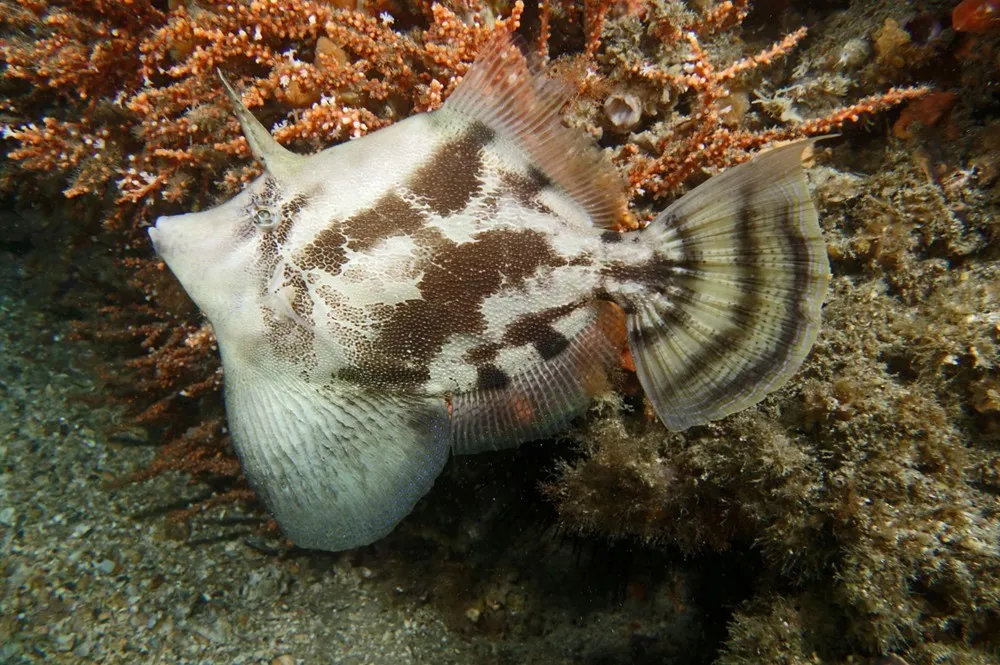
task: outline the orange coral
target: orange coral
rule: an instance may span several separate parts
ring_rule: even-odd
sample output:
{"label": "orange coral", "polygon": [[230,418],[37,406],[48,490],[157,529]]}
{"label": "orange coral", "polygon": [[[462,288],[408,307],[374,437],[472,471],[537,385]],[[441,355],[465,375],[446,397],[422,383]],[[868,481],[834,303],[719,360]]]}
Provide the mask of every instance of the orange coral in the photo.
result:
{"label": "orange coral", "polygon": [[242,84],[246,103],[276,123],[278,140],[311,151],[342,139],[358,137],[407,116],[439,106],[482,46],[498,31],[515,31],[524,4],[514,3],[510,17],[489,23],[475,16],[469,22],[441,4],[430,5],[427,28],[402,34],[394,29],[392,16],[341,10],[321,0],[211,1],[192,6],[179,5],[166,15],[138,0],[132,3],[26,2],[6,20],[8,25],[27,26],[39,33],[35,41],[10,39],[0,42],[0,53],[9,64],[4,79],[31,84],[26,93],[5,104],[7,109],[25,111],[47,92],[64,98],[77,109],[79,121],[49,117],[10,128],[7,134],[19,144],[9,155],[25,170],[77,174],[66,190],[68,196],[103,194],[106,187],[115,187],[118,205],[107,220],[115,229],[137,229],[165,202],[202,205],[236,190],[256,173],[254,167],[229,162],[250,155],[214,74],[217,67]]}
{"label": "orange coral", "polygon": [[[515,30],[524,5],[516,3],[511,17],[488,26],[475,21],[468,24],[440,4],[430,7],[431,25],[415,37],[393,31],[390,16],[375,17],[358,11],[344,12],[317,0],[274,0],[236,4],[212,3],[214,11],[203,9],[193,15],[182,8],[174,12],[167,24],[142,44],[142,76],[151,80],[168,76],[164,85],[145,89],[126,102],[127,107],[144,119],[136,130],[146,146],[145,154],[127,170],[121,182],[122,198],[152,203],[156,193],[168,200],[181,200],[205,182],[191,177],[190,170],[209,165],[208,178],[233,157],[249,157],[249,149],[230,113],[214,74],[216,67],[242,80],[247,106],[286,109],[278,121],[274,136],[281,142],[312,151],[344,138],[356,138],[416,112],[428,111],[440,105],[480,48],[497,31]],[[225,173],[223,189],[236,190],[256,172],[242,165]],[[304,54],[287,50],[288,43],[310,45]],[[299,22],[288,21],[289,16],[303,17]]]}
{"label": "orange coral", "polygon": [[[148,251],[143,228],[156,214],[207,205],[238,190],[258,172],[214,72],[218,67],[242,85],[245,102],[274,126],[278,140],[305,152],[372,131],[411,114],[439,107],[481,47],[498,31],[515,31],[524,6],[516,1],[507,19],[492,20],[436,4],[426,6],[425,27],[399,32],[389,14],[342,10],[321,0],[213,1],[192,5],[178,4],[166,15],[141,0],[125,3],[36,1],[0,14],[6,28],[34,31],[34,41],[11,36],[0,40],[0,52],[9,63],[2,83],[14,89],[3,109],[27,120],[49,99],[59,100],[55,114],[6,128],[13,143],[8,168],[66,177],[65,196],[113,196],[116,204],[107,210],[104,224],[144,257],[125,259],[133,287],[159,303],[185,299]],[[210,336],[203,335],[200,324],[174,320],[163,311],[145,303],[111,306],[96,328],[80,333],[116,342],[139,341],[143,354],[128,364],[135,392],[152,404],[141,409],[141,422],[161,421],[175,409],[176,400],[219,388]],[[205,343],[191,345],[196,335]]]}
{"label": "orange coral", "polygon": [[946,118],[958,100],[958,95],[952,91],[937,91],[911,102],[905,107],[897,120],[893,125],[893,133],[896,137],[904,139],[912,138],[913,132],[911,126],[915,123],[928,127],[934,126]]}
{"label": "orange coral", "polygon": [[952,25],[955,30],[963,32],[983,33],[1000,29],[1000,3],[996,0],[963,0],[954,9],[952,15]]}
{"label": "orange coral", "polygon": [[[734,81],[786,56],[806,34],[806,28],[801,28],[764,50],[720,69],[715,66],[700,43],[699,35],[690,25],[682,28],[662,23],[655,29],[660,38],[670,42],[685,40],[690,50],[680,73],[642,63],[629,63],[627,72],[636,78],[675,90],[677,94],[694,93],[695,103],[690,113],[674,119],[672,128],[657,144],[657,156],[644,155],[637,145],[629,142],[618,149],[615,162],[627,169],[629,182],[633,192],[658,196],[675,193],[697,173],[721,169],[748,160],[756,150],[773,143],[834,132],[866,115],[875,114],[909,100],[921,97],[930,90],[924,87],[896,88],[861,99],[849,105],[795,125],[758,130],[732,130],[723,119],[732,101],[730,89]],[[709,30],[715,30],[720,18],[698,20],[694,25]],[[746,12],[730,6],[725,21],[740,21]]]}

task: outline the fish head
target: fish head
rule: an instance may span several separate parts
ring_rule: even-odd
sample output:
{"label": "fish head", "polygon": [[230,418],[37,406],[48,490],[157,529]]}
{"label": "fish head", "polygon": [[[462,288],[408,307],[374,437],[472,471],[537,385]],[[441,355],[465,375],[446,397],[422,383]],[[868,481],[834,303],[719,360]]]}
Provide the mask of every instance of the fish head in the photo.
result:
{"label": "fish head", "polygon": [[277,242],[276,235],[282,225],[283,189],[278,179],[266,172],[237,195],[221,205],[202,211],[158,218],[148,232],[155,251],[165,262],[194,302],[211,321],[218,334],[224,331],[240,338],[263,333],[258,316],[251,316],[271,274],[261,260]]}
{"label": "fish head", "polygon": [[225,337],[234,341],[258,338],[265,333],[255,307],[274,275],[278,250],[289,232],[295,210],[295,183],[301,180],[305,159],[283,148],[250,112],[220,71],[220,79],[232,105],[251,153],[264,167],[264,173],[232,199],[216,207],[193,213],[158,218],[149,235],[155,249],[181,283],[187,293],[212,323],[218,337],[224,328],[232,334]]}

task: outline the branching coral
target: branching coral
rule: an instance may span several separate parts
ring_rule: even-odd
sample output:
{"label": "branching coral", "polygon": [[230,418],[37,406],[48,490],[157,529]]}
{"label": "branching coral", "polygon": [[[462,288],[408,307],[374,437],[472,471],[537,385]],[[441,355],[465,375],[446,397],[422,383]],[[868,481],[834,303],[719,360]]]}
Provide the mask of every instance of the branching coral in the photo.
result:
{"label": "branching coral", "polygon": [[[32,83],[32,92],[19,98],[14,108],[29,108],[43,90],[67,96],[75,90],[88,105],[75,108],[79,122],[48,117],[7,130],[19,146],[9,155],[27,170],[66,173],[82,169],[66,195],[99,194],[101,186],[114,179],[118,204],[108,219],[117,228],[135,228],[168,204],[203,205],[240,188],[256,171],[244,163],[250,152],[237,127],[215,74],[217,68],[244,85],[246,104],[277,125],[276,138],[303,150],[316,150],[339,140],[357,137],[414,113],[438,107],[483,44],[496,32],[516,29],[523,5],[515,4],[511,18],[487,24],[474,18],[468,22],[439,4],[427,8],[428,27],[405,34],[394,30],[392,16],[341,11],[328,3],[310,0],[231,2],[218,1],[178,6],[165,17],[145,4],[145,22],[126,24],[119,20],[120,4],[96,4],[88,15],[52,2],[23,7],[10,21],[22,26],[32,23],[24,14],[34,15],[35,40],[9,39],[3,43],[3,55],[11,62],[6,79]],[[127,59],[109,57],[102,46],[108,31],[123,35],[113,48],[128,51]],[[73,21],[72,42],[64,27]],[[77,51],[92,42],[90,53]],[[113,133],[109,127],[113,119],[119,125]]]}
{"label": "branching coral", "polygon": [[797,382],[765,401],[761,409],[674,436],[647,426],[640,414],[597,414],[580,434],[582,457],[565,463],[548,490],[568,527],[675,545],[686,552],[750,547],[763,557],[755,595],[737,610],[719,662],[843,662],[853,657],[900,654],[900,663],[989,662],[1000,611],[998,464],[997,358],[999,290],[990,216],[997,211],[961,166],[926,168],[927,154],[913,146],[886,151],[862,173],[846,174],[821,166],[813,170],[836,277],[824,315],[824,330]]}
{"label": "branching coral", "polygon": [[[257,172],[243,161],[249,154],[214,75],[217,68],[242,82],[245,102],[271,124],[279,141],[302,150],[317,150],[339,140],[361,136],[411,114],[436,108],[446,98],[471,60],[496,31],[512,31],[519,27],[523,4],[509,6],[510,18],[492,21],[484,5],[421,5],[423,17],[406,26],[376,6],[348,12],[317,0],[276,0],[245,2],[213,1],[178,5],[166,16],[147,2],[136,3],[134,12],[114,3],[33,2],[7,11],[7,28],[33,29],[35,39],[7,38],[0,46],[10,64],[5,79],[31,84],[30,92],[16,97],[11,110],[37,108],[39,95],[50,93],[74,110],[75,119],[51,117],[7,129],[17,145],[10,155],[25,170],[74,175],[66,195],[97,194],[113,183],[118,204],[107,220],[118,229],[134,228],[171,205],[202,205],[236,190]],[[717,69],[700,40],[740,24],[747,14],[746,2],[721,2],[700,15],[669,3],[664,7],[594,1],[580,8],[568,2],[556,8],[565,19],[585,24],[585,55],[600,60],[603,77],[583,79],[584,102],[612,83],[644,86],[672,99],[693,95],[692,109],[674,117],[656,139],[653,154],[628,141],[616,153],[635,191],[670,194],[704,170],[716,170],[746,159],[755,150],[773,141],[824,133],[923,93],[922,88],[889,90],[796,126],[734,131],[723,122],[733,101],[728,87],[787,54],[806,35],[803,28],[756,54]],[[598,53],[611,9],[647,23],[659,46],[648,56],[614,47]],[[551,7],[544,3],[539,48],[547,51]]]}
{"label": "branching coral", "polygon": [[481,46],[496,32],[516,29],[523,5],[515,4],[511,18],[487,26],[474,20],[467,23],[440,4],[429,7],[429,27],[410,34],[397,33],[390,16],[376,17],[359,11],[343,12],[328,4],[310,0],[239,3],[214,2],[173,12],[166,25],[141,44],[143,78],[162,84],[146,87],[125,102],[125,106],[142,119],[135,130],[145,149],[131,161],[120,183],[122,199],[149,206],[161,200],[187,201],[223,173],[221,193],[231,193],[255,173],[252,167],[231,165],[234,158],[242,159],[250,155],[245,140],[240,136],[215,75],[216,68],[243,82],[245,103],[276,126],[275,135],[279,141],[310,152],[340,140],[356,138],[406,116],[438,107]]}
{"label": "branching coral", "polygon": [[[257,173],[214,72],[221,69],[242,87],[244,100],[273,129],[279,141],[302,151],[314,151],[339,140],[361,136],[411,114],[439,107],[482,46],[497,32],[517,30],[524,11],[523,3],[493,7],[476,3],[401,5],[367,4],[349,11],[319,0],[257,0],[172,3],[166,13],[147,0],[123,4],[76,0],[4,4],[2,54],[9,64],[1,83],[11,91],[5,106],[11,160],[5,170],[8,187],[27,187],[16,173],[30,173],[63,180],[65,196],[115,201],[104,213],[105,227],[128,249],[129,282],[147,301],[113,307],[94,330],[101,338],[139,341],[144,354],[129,365],[136,394],[148,401],[141,411],[143,422],[167,421],[175,405],[218,388],[210,339],[176,285],[149,256],[143,228],[157,214],[205,206],[233,193]],[[677,97],[691,96],[691,108],[661,124],[655,138],[643,141],[633,135],[617,149],[616,159],[637,192],[670,193],[701,173],[741,161],[769,141],[827,131],[863,112],[890,105],[921,91],[891,91],[796,127],[733,130],[719,123],[732,96],[725,86],[786,54],[805,34],[800,30],[757,54],[718,69],[700,42],[737,27],[747,14],[746,2],[721,2],[699,13],[669,2],[664,5],[566,2],[540,6],[539,51],[548,51],[550,30],[557,24],[561,34],[573,34],[572,24],[582,25],[582,59],[596,64],[602,75],[580,77],[581,95],[571,116],[586,126],[602,108],[608,85],[644,86],[643,96],[655,87],[673,101],[651,110],[659,116],[676,110]],[[644,55],[622,48],[616,30],[641,18],[648,23],[654,52]],[[563,75],[580,73],[572,64]]]}
{"label": "branching coral", "polygon": [[[103,194],[116,177],[124,154],[121,143],[132,143],[127,132],[120,132],[121,114],[116,105],[126,93],[141,85],[139,45],[151,28],[163,22],[165,15],[148,0],[136,0],[130,3],[71,1],[4,2],[0,14],[0,25],[5,36],[0,42],[0,59],[7,64],[2,80],[5,100],[0,103],[0,111],[16,122],[4,131],[18,143],[7,155],[28,172],[50,172],[68,180],[65,195]],[[34,120],[40,109],[48,113],[38,121]]]}
{"label": "branching coral", "polygon": [[[575,121],[591,129],[600,125],[595,107],[586,108],[588,98],[602,103],[607,96],[629,94],[643,101],[650,131],[634,134],[615,148],[615,161],[626,174],[634,195],[675,195],[696,180],[749,158],[756,151],[775,142],[836,132],[845,125],[928,93],[926,87],[894,88],[839,106],[831,106],[815,117],[777,126],[748,118],[750,81],[760,77],[762,70],[787,57],[807,34],[803,27],[758,52],[719,66],[704,44],[719,33],[739,26],[747,15],[746,2],[722,2],[710,6],[704,14],[681,8],[676,4],[630,6],[611,31],[612,37],[602,53],[590,48],[598,29],[591,29],[586,54],[596,60],[599,76],[584,77],[581,83],[583,93]],[[603,22],[606,14],[594,11],[587,24]],[[655,45],[650,52],[633,48],[633,41]]]}
{"label": "branching coral", "polygon": [[[558,480],[546,486],[566,523],[574,528],[673,544],[688,552],[752,545],[765,559],[758,583],[762,589],[790,588],[790,593],[762,605],[759,597],[740,611],[722,662],[755,663],[767,644],[767,662],[809,662],[808,654],[819,653],[822,662],[838,662],[848,654],[909,650],[916,662],[932,662],[923,646],[954,644],[954,634],[963,635],[960,645],[983,644],[1000,613],[1000,562],[995,549],[999,538],[994,451],[965,443],[983,426],[964,413],[974,394],[941,401],[924,384],[902,381],[892,374],[896,346],[908,344],[898,333],[908,314],[870,283],[855,285],[840,277],[827,312],[828,329],[805,370],[806,380],[770,399],[761,412],[744,414],[680,435],[666,436],[628,414],[595,417],[579,435],[586,451],[581,459],[565,465]],[[813,617],[788,620],[792,607]],[[840,632],[828,631],[821,622],[840,624]],[[786,649],[798,659],[779,661]],[[989,337],[991,329],[987,323],[976,328]],[[979,376],[997,376],[981,368]]]}

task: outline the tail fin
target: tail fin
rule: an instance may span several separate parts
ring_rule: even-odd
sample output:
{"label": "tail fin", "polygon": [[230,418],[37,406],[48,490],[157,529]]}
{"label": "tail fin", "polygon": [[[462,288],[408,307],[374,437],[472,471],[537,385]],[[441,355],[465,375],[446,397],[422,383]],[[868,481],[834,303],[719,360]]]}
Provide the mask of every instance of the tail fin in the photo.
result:
{"label": "tail fin", "polygon": [[655,255],[649,273],[658,276],[644,295],[629,298],[631,311],[628,321],[629,342],[639,380],[662,422],[675,432],[722,417],[752,405],[783,384],[797,371],[815,340],[820,326],[820,311],[830,277],[826,249],[802,166],[803,153],[816,141],[811,139],[780,147],[710,179],[671,205],[641,233]]}

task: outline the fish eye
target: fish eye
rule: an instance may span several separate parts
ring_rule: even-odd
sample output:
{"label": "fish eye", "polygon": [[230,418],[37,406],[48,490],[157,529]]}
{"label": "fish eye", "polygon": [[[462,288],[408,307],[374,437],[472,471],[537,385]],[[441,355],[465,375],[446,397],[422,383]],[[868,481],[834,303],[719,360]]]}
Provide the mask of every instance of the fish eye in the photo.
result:
{"label": "fish eye", "polygon": [[269,230],[275,226],[277,222],[277,216],[271,209],[264,207],[260,207],[255,210],[253,214],[253,220],[256,226],[262,230]]}

